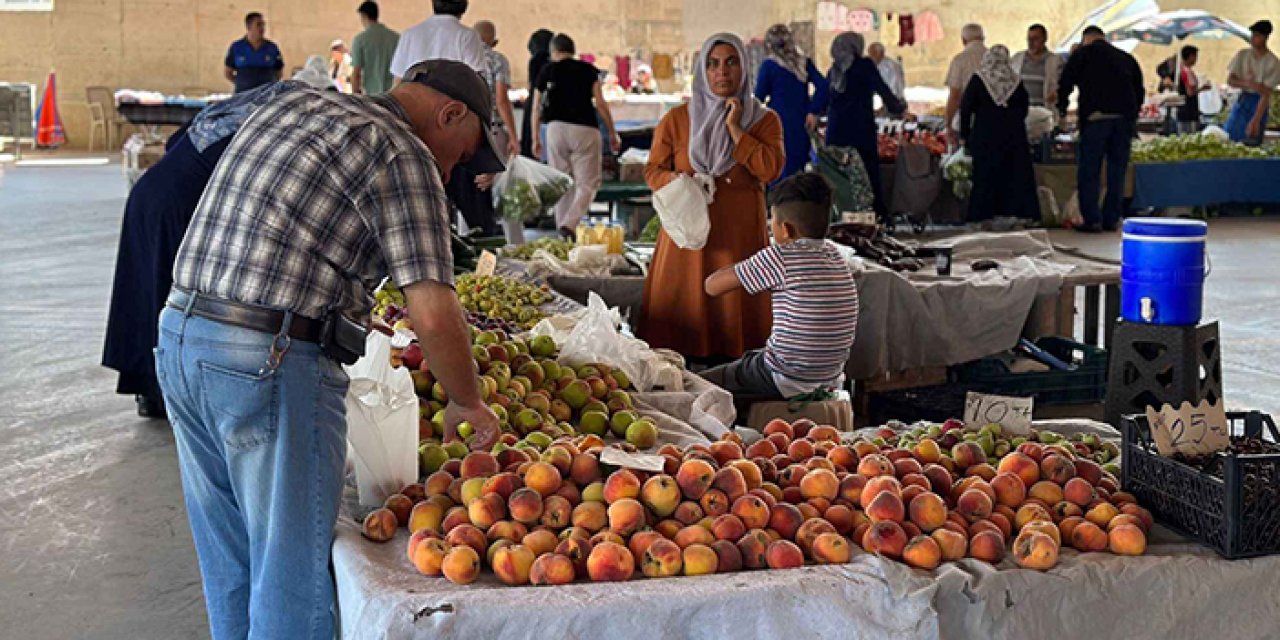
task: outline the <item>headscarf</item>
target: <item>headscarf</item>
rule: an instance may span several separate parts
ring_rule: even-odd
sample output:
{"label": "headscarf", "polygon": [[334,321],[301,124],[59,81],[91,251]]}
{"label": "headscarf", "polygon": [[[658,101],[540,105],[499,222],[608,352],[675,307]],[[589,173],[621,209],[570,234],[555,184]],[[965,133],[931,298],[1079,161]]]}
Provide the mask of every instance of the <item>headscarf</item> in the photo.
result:
{"label": "headscarf", "polygon": [[862,35],[854,32],[845,32],[835,38],[831,46],[831,53],[833,62],[829,77],[830,89],[837,93],[845,92],[846,76],[848,71],[857,60],[863,56],[864,52],[865,41]]}
{"label": "headscarf", "polygon": [[554,37],[554,33],[547,29],[538,29],[531,35],[527,45],[528,53],[535,56],[539,54],[549,55],[551,42]]}
{"label": "headscarf", "polygon": [[978,74],[995,104],[1001,107],[1007,107],[1009,99],[1018,87],[1020,80],[1012,68],[1008,49],[1003,45],[997,45],[988,49],[982,59]]}
{"label": "headscarf", "polygon": [[783,24],[775,24],[766,31],[764,41],[768,57],[798,78],[803,83],[808,83],[806,57],[795,42],[794,35],[788,26]]}
{"label": "headscarf", "polygon": [[336,88],[334,80],[330,77],[329,66],[328,62],[320,55],[311,55],[306,61],[304,67],[295,74],[292,79],[306,84],[318,90]]}
{"label": "headscarf", "polygon": [[718,177],[729,171],[736,162],[733,156],[734,145],[725,121],[729,111],[727,100],[716,95],[709,86],[706,76],[706,64],[711,50],[718,45],[727,44],[735,49],[740,59],[742,76],[740,87],[735,97],[741,102],[741,121],[743,130],[749,130],[765,116],[768,110],[752,93],[751,79],[746,69],[747,59],[744,46],[738,36],[728,33],[718,33],[706,40],[695,64],[689,108],[690,125],[689,154],[691,164],[697,173]]}

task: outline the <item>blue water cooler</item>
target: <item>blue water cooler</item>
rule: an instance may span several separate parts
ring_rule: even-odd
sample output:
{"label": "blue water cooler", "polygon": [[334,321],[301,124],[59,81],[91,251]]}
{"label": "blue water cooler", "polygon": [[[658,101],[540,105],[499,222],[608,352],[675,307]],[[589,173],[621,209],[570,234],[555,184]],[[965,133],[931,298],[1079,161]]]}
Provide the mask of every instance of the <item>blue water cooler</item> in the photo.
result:
{"label": "blue water cooler", "polygon": [[1121,316],[1125,322],[1164,325],[1195,325],[1201,320],[1204,278],[1208,275],[1206,265],[1207,224],[1198,220],[1159,218],[1135,218],[1124,221],[1121,274]]}

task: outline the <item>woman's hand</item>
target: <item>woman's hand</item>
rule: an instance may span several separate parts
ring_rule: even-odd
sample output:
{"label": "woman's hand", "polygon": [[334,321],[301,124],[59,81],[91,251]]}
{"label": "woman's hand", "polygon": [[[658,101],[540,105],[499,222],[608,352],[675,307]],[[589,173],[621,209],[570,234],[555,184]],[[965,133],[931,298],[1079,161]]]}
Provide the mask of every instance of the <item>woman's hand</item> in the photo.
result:
{"label": "woman's hand", "polygon": [[541,159],[543,152],[543,145],[539,135],[534,135],[532,143],[532,148],[535,158]]}
{"label": "woman's hand", "polygon": [[732,140],[736,144],[744,134],[741,122],[742,116],[742,103],[737,97],[726,100],[729,110],[726,119],[726,124]]}

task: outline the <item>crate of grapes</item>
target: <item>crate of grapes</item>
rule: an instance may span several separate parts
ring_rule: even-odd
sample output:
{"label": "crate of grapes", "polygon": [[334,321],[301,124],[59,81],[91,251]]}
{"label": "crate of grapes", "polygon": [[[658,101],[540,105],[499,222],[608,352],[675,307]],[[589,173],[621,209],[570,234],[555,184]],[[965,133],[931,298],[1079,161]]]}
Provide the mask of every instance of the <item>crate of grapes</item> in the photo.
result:
{"label": "crate of grapes", "polygon": [[1122,418],[1122,485],[1162,523],[1212,548],[1225,558],[1235,559],[1280,553],[1280,444],[1280,435],[1271,416],[1258,412],[1228,412],[1231,445],[1229,450],[1198,458],[1166,457],[1159,454],[1150,433],[1146,415],[1130,415]]}

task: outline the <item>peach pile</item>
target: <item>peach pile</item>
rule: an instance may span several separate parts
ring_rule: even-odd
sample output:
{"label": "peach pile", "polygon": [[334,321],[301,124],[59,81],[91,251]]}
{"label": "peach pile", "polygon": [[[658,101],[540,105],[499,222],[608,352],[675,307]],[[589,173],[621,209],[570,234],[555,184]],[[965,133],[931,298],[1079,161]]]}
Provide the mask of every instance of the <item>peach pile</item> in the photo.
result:
{"label": "peach pile", "polygon": [[540,452],[507,448],[497,453],[475,452],[395,494],[365,519],[364,535],[375,542],[391,539],[398,525],[410,529],[407,559],[421,573],[466,585],[487,565],[504,584],[562,585],[576,580],[619,581],[639,577],[663,577],[850,562],[856,547],[926,570],[966,557],[999,564],[1008,554],[1021,567],[1046,571],[1056,565],[1062,547],[1127,555],[1143,554],[1152,518],[1102,467],[1065,445],[1024,442],[999,460],[988,458],[980,445],[960,439],[949,451],[927,436],[905,448],[863,440],[843,445],[835,428],[801,420],[791,424],[776,419],[765,427],[763,438],[746,447],[733,433],[710,445],[661,446],[664,473],[607,468],[598,461],[605,442],[596,435],[559,438]]}

